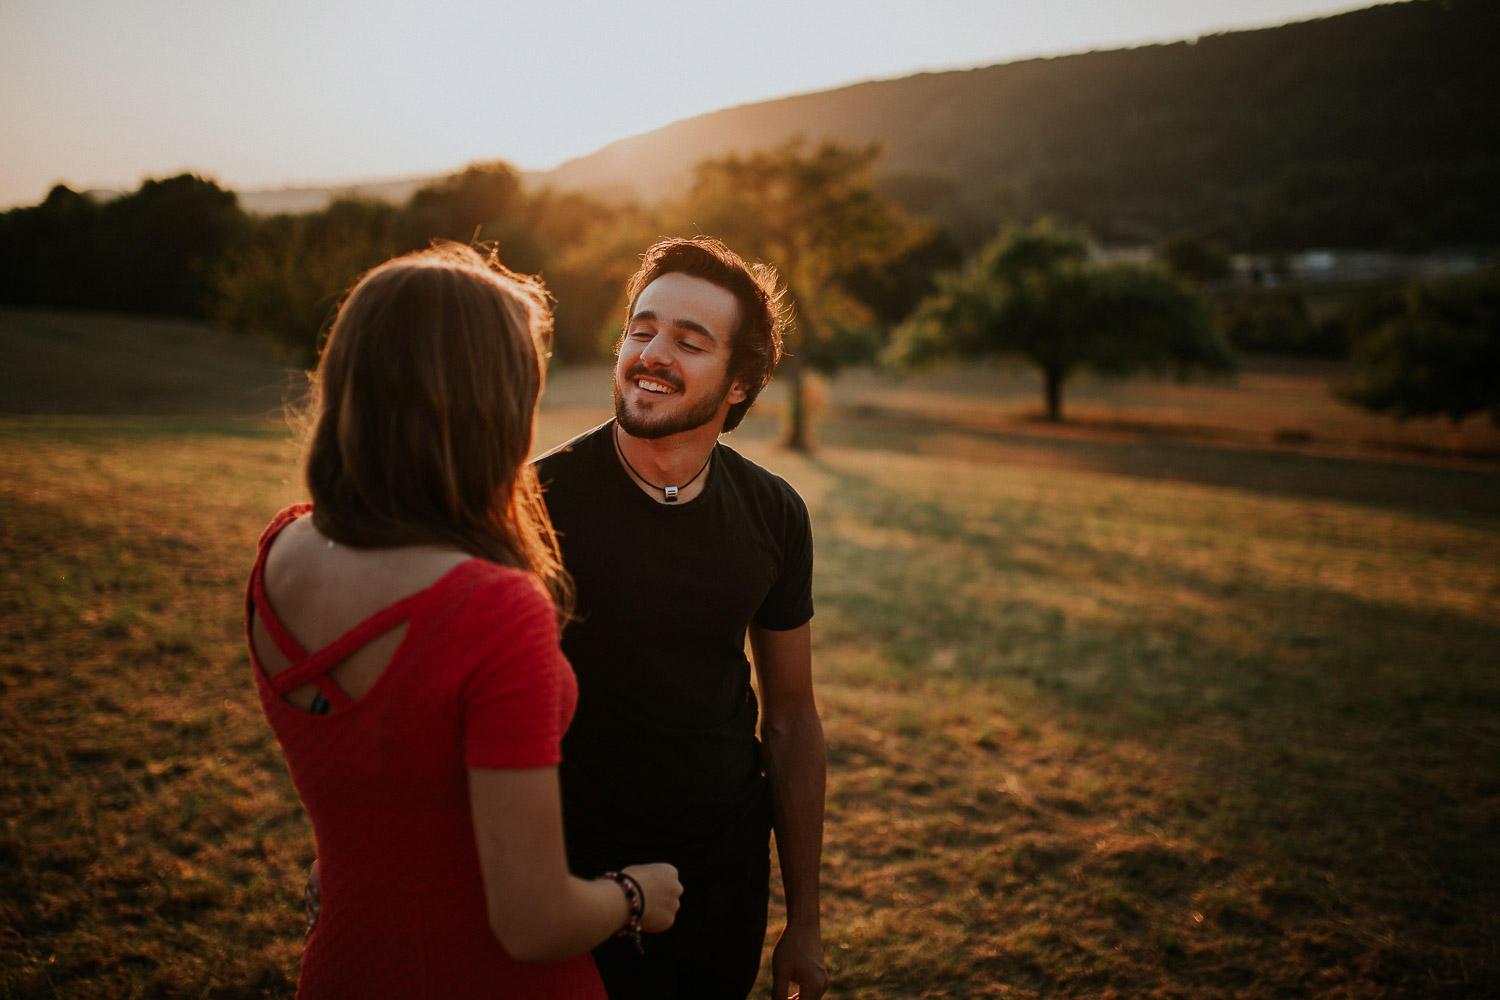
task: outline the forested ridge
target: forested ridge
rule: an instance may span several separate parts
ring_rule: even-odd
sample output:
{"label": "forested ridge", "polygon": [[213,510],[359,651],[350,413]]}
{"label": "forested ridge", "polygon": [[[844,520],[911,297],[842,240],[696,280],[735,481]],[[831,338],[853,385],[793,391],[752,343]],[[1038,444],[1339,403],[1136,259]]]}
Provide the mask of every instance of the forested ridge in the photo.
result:
{"label": "forested ridge", "polygon": [[1185,227],[1243,250],[1283,251],[1313,246],[1409,248],[1490,245],[1500,238],[1500,66],[1493,52],[1500,33],[1500,6],[1488,0],[1412,0],[1279,27],[1206,36],[1195,41],[1089,53],[871,83],[714,112],[616,143],[539,178],[547,184],[652,198],[669,193],[686,167],[707,156],[769,147],[792,136],[884,144],[879,171],[886,189],[908,209],[935,215],[971,244],[989,237],[1001,220],[1049,215],[1086,228],[1107,241],[1148,242]]}

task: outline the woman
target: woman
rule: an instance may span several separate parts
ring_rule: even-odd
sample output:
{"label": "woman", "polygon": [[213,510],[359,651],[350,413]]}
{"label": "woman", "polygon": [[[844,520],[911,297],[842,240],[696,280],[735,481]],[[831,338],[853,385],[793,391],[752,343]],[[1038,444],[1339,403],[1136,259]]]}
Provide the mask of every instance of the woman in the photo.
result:
{"label": "woman", "polygon": [[304,955],[298,996],[516,997],[604,997],[588,950],[616,932],[658,932],[671,925],[681,889],[671,865],[640,865],[591,881],[571,877],[566,869],[556,771],[560,740],[576,702],[576,681],[558,649],[557,622],[568,613],[569,587],[528,457],[550,332],[545,293],[537,283],[493,267],[470,248],[449,244],[393,260],[366,274],[341,308],[313,380],[315,422],[305,464],[311,503],[278,514],[262,537],[247,596],[247,635],[261,701],[315,829],[322,909]]}

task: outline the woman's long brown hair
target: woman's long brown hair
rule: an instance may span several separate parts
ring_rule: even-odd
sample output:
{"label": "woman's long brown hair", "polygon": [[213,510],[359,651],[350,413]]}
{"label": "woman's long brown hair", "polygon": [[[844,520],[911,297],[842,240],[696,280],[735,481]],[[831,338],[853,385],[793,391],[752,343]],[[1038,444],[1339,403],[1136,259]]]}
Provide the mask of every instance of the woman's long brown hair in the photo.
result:
{"label": "woman's long brown hair", "polygon": [[339,310],[313,378],[314,425],[306,455],[306,476],[319,532],[340,543],[368,549],[423,544],[447,545],[488,560],[529,570],[542,581],[564,621],[572,608],[572,590],[534,472],[527,460],[532,446],[534,410],[542,388],[552,333],[547,293],[538,280],[514,274],[465,245],[441,244],[379,265],[361,278]]}

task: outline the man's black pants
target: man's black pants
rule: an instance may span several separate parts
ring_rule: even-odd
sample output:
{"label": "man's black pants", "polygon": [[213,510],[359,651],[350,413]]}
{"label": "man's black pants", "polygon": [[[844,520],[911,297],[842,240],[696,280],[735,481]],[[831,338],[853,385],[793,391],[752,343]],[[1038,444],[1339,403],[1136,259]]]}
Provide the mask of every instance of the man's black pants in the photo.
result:
{"label": "man's black pants", "polygon": [[610,1000],[745,1000],[757,979],[768,916],[769,886],[769,846],[764,844],[759,851],[745,857],[744,863],[719,868],[708,874],[680,872],[684,891],[674,927],[661,934],[642,934],[645,955],[639,954],[630,938],[611,938],[592,952]]}

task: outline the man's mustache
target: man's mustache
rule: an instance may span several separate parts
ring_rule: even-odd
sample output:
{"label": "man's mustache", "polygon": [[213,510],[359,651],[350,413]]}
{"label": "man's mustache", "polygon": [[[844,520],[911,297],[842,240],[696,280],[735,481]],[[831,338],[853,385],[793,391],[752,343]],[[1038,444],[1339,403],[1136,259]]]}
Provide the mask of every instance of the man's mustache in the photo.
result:
{"label": "man's mustache", "polygon": [[637,363],[625,372],[625,379],[632,379],[641,376],[670,385],[679,391],[685,389],[682,381],[674,376],[661,372],[653,371],[643,364]]}

